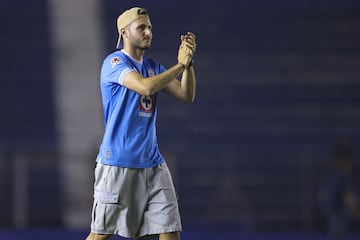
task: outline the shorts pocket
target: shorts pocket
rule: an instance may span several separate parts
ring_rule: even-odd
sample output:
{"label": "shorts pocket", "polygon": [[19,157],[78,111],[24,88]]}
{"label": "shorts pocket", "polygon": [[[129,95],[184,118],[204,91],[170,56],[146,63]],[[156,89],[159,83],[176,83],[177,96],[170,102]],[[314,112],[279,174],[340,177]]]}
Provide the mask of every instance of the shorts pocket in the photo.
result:
{"label": "shorts pocket", "polygon": [[119,216],[120,212],[120,208],[119,206],[115,204],[111,204],[97,203],[95,206],[93,211],[92,228],[95,232],[103,234],[114,234],[117,224],[117,220]]}
{"label": "shorts pocket", "polygon": [[118,192],[114,191],[114,189],[117,189],[116,184],[115,174],[112,172],[116,169],[109,166],[103,165],[98,165],[98,168],[95,174],[96,174],[96,179],[94,189],[94,197],[98,202],[103,203],[107,203],[114,204],[118,202],[119,194]]}

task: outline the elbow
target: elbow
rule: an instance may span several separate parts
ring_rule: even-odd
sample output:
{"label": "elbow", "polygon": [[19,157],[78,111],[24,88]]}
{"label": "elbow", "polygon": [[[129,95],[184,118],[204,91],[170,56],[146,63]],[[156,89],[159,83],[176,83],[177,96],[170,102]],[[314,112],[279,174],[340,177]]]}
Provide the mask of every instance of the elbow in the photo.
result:
{"label": "elbow", "polygon": [[149,96],[155,93],[155,91],[151,86],[144,84],[139,88],[138,87],[138,91],[137,92],[141,95],[145,96]]}
{"label": "elbow", "polygon": [[148,89],[145,89],[138,92],[138,93],[143,96],[150,96],[154,93],[152,91]]}
{"label": "elbow", "polygon": [[195,96],[191,96],[191,97],[184,98],[183,101],[184,102],[190,104],[194,103],[195,99]]}

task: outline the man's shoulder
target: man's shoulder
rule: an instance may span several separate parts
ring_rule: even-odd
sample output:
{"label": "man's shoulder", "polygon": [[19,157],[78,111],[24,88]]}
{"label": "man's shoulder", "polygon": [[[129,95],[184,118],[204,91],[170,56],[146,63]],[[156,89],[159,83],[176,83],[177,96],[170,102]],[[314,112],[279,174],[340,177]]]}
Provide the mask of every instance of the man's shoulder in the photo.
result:
{"label": "man's shoulder", "polygon": [[117,50],[113,52],[112,52],[106,56],[106,58],[104,60],[104,65],[107,65],[112,67],[112,68],[117,65],[121,63],[123,63],[127,62],[127,58],[125,56],[121,51]]}

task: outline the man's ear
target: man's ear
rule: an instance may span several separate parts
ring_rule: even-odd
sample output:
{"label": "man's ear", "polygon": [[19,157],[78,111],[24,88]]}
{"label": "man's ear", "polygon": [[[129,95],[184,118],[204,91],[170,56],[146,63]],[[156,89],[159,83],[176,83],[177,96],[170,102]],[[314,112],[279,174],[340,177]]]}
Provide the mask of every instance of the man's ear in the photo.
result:
{"label": "man's ear", "polygon": [[122,37],[125,37],[125,35],[128,39],[128,31],[124,28],[122,29],[121,30]]}

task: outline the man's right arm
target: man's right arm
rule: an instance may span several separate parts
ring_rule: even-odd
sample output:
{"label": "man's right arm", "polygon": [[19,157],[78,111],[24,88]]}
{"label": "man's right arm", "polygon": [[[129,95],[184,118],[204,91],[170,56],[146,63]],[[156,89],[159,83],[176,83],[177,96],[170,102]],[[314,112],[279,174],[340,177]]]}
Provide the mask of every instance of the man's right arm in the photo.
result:
{"label": "man's right arm", "polygon": [[123,85],[128,88],[142,95],[147,96],[151,95],[159,91],[169,84],[173,80],[185,70],[185,66],[180,63],[178,63],[161,74],[146,78],[142,76],[142,75],[135,71],[130,72],[124,77],[123,81]]}
{"label": "man's right arm", "polygon": [[167,86],[171,82],[179,76],[188,66],[192,59],[195,48],[194,43],[188,39],[184,39],[179,47],[178,54],[178,63],[173,66],[166,71],[160,74],[150,77],[146,78],[142,76],[142,75],[135,71],[130,72],[124,76],[123,83],[124,86],[135,91],[140,94],[146,96],[151,95],[161,90]]}

